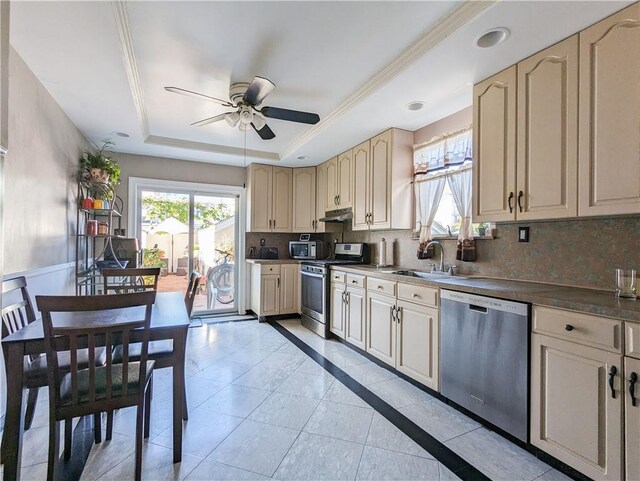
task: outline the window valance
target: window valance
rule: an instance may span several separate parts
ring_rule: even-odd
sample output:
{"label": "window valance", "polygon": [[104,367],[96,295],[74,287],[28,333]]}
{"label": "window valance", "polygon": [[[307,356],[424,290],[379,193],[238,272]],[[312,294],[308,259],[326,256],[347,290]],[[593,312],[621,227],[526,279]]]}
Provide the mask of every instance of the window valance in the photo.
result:
{"label": "window valance", "polygon": [[472,133],[471,126],[467,128],[441,136],[432,139],[428,142],[421,144],[414,145],[414,175],[420,175],[448,169],[455,166],[459,166],[472,161]]}

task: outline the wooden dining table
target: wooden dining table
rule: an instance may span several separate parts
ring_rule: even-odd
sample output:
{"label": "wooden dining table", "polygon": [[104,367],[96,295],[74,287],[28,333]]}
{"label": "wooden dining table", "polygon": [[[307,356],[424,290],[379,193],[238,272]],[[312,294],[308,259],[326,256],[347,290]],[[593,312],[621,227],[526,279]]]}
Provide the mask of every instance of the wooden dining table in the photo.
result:
{"label": "wooden dining table", "polygon": [[[3,479],[7,481],[20,479],[25,407],[24,356],[41,354],[45,353],[44,334],[41,320],[37,320],[18,331],[2,339],[2,347],[5,358],[7,378],[7,400],[4,429],[2,460],[4,467]],[[157,294],[153,307],[150,325],[150,341],[171,340],[173,345],[172,365],[173,377],[173,459],[174,463],[180,462],[182,457],[182,435],[183,393],[185,389],[185,356],[187,335],[190,321],[181,292],[163,292]],[[108,311],[95,311],[90,317],[103,314],[106,321],[114,316]],[[132,336],[131,343],[142,339],[142,329],[139,337]]]}

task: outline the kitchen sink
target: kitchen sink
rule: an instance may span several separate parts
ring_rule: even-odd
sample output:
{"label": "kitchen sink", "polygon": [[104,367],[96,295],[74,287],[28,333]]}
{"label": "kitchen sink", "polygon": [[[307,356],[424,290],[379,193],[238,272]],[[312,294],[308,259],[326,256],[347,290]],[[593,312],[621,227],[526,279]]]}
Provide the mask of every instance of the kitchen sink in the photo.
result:
{"label": "kitchen sink", "polygon": [[429,272],[409,270],[398,270],[390,272],[392,274],[410,277],[414,277],[426,279],[465,279],[469,278],[469,276],[464,276],[452,275],[448,273],[436,272]]}

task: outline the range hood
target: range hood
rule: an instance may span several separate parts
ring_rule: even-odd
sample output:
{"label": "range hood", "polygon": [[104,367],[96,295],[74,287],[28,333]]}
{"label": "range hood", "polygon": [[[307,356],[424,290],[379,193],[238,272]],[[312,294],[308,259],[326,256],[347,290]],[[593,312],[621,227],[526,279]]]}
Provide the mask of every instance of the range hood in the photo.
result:
{"label": "range hood", "polygon": [[319,219],[319,221],[324,222],[333,222],[337,223],[350,222],[353,217],[352,208],[344,208],[325,212],[325,217]]}

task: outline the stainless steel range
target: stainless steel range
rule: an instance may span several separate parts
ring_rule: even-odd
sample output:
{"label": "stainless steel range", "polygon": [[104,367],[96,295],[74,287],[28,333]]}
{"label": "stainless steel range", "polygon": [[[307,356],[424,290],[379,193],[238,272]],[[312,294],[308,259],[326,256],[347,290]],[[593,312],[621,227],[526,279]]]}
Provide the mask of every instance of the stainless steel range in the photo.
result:
{"label": "stainless steel range", "polygon": [[368,246],[364,243],[336,243],[334,257],[321,260],[309,260],[301,262],[301,298],[302,324],[309,329],[325,338],[329,335],[329,278],[328,273],[330,265],[361,264],[368,262]]}

